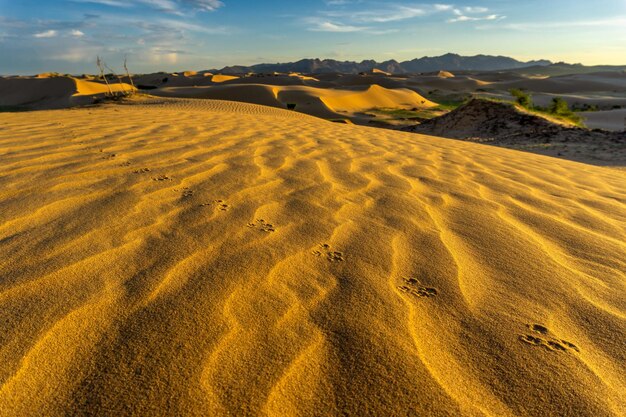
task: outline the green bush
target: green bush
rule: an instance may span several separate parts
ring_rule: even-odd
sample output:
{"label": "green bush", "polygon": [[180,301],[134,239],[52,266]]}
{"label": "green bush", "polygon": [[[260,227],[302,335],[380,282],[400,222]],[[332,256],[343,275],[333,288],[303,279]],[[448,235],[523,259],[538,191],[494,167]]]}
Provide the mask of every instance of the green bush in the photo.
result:
{"label": "green bush", "polygon": [[511,89],[510,94],[514,97],[516,102],[520,105],[525,108],[530,109],[533,107],[532,99],[530,95],[526,93],[519,89]]}
{"label": "green bush", "polygon": [[557,115],[568,115],[572,113],[567,102],[563,99],[559,97],[555,97],[552,101],[548,108],[549,113]]}

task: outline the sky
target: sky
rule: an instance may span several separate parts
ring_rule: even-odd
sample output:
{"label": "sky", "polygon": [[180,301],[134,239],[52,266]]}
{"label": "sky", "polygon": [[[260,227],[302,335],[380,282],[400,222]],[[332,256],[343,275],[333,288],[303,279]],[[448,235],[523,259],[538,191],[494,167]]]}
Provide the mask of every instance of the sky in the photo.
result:
{"label": "sky", "polygon": [[0,0],[0,74],[32,74],[51,71],[66,73],[94,73],[97,54],[102,56],[112,68],[119,70],[126,55],[132,72],[203,70],[238,64],[288,62],[306,58],[325,58],[356,61],[367,59],[404,61],[425,56],[437,56],[449,52],[465,55],[485,54],[510,56],[521,60],[546,59],[591,65],[604,64],[626,64],[626,0],[467,0],[433,2],[396,0],[387,1],[350,0]]}

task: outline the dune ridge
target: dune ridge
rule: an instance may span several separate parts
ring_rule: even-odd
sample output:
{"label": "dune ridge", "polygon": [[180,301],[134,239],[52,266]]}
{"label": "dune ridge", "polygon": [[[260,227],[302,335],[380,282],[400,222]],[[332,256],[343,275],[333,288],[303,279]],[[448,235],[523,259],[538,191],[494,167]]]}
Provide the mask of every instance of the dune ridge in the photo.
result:
{"label": "dune ridge", "polygon": [[408,133],[335,124],[296,112],[236,102],[158,98],[139,104],[0,115],[0,249],[7,255],[0,262],[0,415],[309,415],[624,416],[626,359],[623,347],[626,340],[626,185],[623,172],[499,148]]}
{"label": "dune ridge", "polygon": [[[54,77],[47,75],[43,75],[36,78],[0,78],[0,106],[22,106],[37,109],[49,109],[62,108],[87,104],[92,104],[95,98],[101,98],[108,94],[109,88],[103,83],[63,76]],[[133,91],[135,89],[130,84],[111,82],[110,87],[112,92],[116,93]]]}
{"label": "dune ridge", "polygon": [[325,89],[307,86],[295,85],[287,85],[255,84],[248,83],[219,86],[181,87],[165,87],[152,93],[157,96],[175,98],[195,98],[236,101],[275,107],[284,108],[289,104],[294,104],[297,111],[323,118],[334,118],[341,117],[343,113],[351,113],[361,112],[379,107],[408,108],[431,108],[438,105],[411,90],[402,88],[386,88],[375,84],[354,90],[342,89]]}

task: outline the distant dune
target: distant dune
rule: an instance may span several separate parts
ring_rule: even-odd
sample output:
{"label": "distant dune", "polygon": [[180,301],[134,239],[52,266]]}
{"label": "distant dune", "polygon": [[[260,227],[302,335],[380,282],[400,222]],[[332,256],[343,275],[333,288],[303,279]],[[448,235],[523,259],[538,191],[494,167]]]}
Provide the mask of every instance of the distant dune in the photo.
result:
{"label": "distant dune", "polygon": [[[0,113],[0,321],[0,416],[136,415],[199,416],[252,415],[285,416],[333,415],[372,416],[624,416],[626,405],[626,190],[623,172],[500,148],[389,130],[336,124],[293,111],[230,101],[153,98],[143,102],[54,111]],[[364,106],[400,93],[394,100],[419,100],[413,91],[390,92],[379,87],[328,96],[311,89],[250,85],[270,100],[282,101],[281,94],[310,95],[337,112],[346,101]],[[58,101],[101,90],[68,78],[43,80],[28,94],[51,94]],[[0,80],[3,90],[23,94],[20,80]]]}
{"label": "distant dune", "polygon": [[[52,76],[46,74],[31,78],[14,77],[10,78],[0,78],[0,106],[23,106],[33,108],[62,108],[93,103],[94,98],[102,98],[108,91],[107,86],[103,83],[94,82],[65,76]],[[111,83],[112,92],[132,91],[133,87],[128,84],[121,84],[117,83]]]}
{"label": "distant dune", "polygon": [[166,87],[153,91],[154,95],[169,97],[215,99],[230,100],[283,108],[293,103],[295,110],[320,117],[329,118],[341,117],[341,113],[347,113],[351,114],[378,107],[419,108],[435,107],[436,103],[431,102],[410,89],[389,89],[376,85],[363,88],[343,89],[324,89],[300,85],[290,86],[246,83],[248,84],[230,84],[218,87],[211,86],[199,87]]}

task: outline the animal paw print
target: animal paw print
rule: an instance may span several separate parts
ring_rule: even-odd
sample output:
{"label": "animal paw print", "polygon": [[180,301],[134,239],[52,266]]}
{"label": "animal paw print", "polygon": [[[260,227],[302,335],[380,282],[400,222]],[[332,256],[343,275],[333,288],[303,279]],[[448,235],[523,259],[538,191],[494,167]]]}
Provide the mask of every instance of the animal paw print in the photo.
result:
{"label": "animal paw print", "polygon": [[106,155],[101,158],[101,159],[110,160],[114,159],[117,155],[115,153],[111,153],[111,154]]}
{"label": "animal paw print", "polygon": [[154,181],[170,181],[173,179],[165,175],[159,175],[161,176],[151,178]]}
{"label": "animal paw print", "polygon": [[329,244],[324,243],[319,245],[319,249],[313,251],[313,255],[320,257],[324,255],[329,261],[334,262],[342,262],[345,260],[342,252],[333,251]]}
{"label": "animal paw print", "polygon": [[574,344],[565,340],[556,338],[550,335],[550,332],[547,327],[539,324],[529,324],[527,326],[529,330],[537,335],[525,334],[519,337],[520,341],[533,346],[542,347],[550,351],[557,352],[566,352],[571,351],[580,352],[579,348]]}
{"label": "animal paw print", "polygon": [[150,169],[148,168],[143,168],[133,171],[135,174],[141,174],[145,173],[150,172]]}
{"label": "animal paw print", "polygon": [[224,200],[214,200],[213,202],[209,203],[204,203],[200,205],[201,207],[212,206],[216,206],[218,210],[222,211],[226,211],[230,209],[230,206],[227,204],[225,204]]}
{"label": "animal paw print", "polygon": [[420,281],[415,278],[407,278],[403,280],[405,284],[397,288],[403,292],[404,292],[417,297],[423,297],[427,298],[434,297],[438,295],[438,289],[431,287],[427,287],[420,285]]}
{"label": "animal paw print", "polygon": [[274,232],[275,230],[274,226],[271,224],[262,219],[258,219],[255,223],[248,223],[247,227],[254,228],[256,228],[263,232]]}
{"label": "animal paw print", "polygon": [[129,161],[126,161],[122,163],[118,166],[123,167],[127,167],[132,165],[133,164]]}
{"label": "animal paw print", "polygon": [[180,189],[174,189],[175,192],[182,192],[182,197],[189,197],[193,196],[194,192],[194,191],[189,189],[189,187],[184,187]]}

